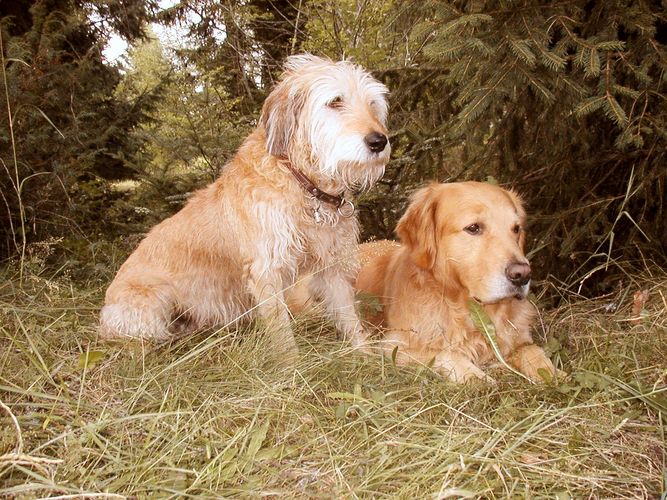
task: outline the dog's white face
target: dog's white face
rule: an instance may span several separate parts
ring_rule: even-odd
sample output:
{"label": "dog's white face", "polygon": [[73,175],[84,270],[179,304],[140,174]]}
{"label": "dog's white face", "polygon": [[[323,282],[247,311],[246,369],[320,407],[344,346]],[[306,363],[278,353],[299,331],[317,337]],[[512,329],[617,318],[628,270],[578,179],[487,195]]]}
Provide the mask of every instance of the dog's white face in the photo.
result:
{"label": "dog's white face", "polygon": [[285,73],[264,104],[261,121],[266,131],[268,151],[273,155],[287,158],[300,167],[340,183],[349,188],[369,188],[382,176],[391,151],[387,136],[386,121],[387,114],[386,87],[361,68],[346,61],[334,62],[310,55],[291,56],[287,61]]}

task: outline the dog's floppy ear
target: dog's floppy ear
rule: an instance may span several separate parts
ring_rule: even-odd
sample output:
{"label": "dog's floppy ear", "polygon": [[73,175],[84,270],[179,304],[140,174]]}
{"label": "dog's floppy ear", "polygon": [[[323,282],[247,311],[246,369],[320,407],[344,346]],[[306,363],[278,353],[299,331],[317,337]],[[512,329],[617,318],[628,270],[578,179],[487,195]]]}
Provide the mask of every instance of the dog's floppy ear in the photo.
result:
{"label": "dog's floppy ear", "polygon": [[267,150],[271,155],[282,157],[287,155],[289,146],[297,126],[298,118],[305,101],[305,97],[300,89],[291,82],[289,78],[284,78],[269,95],[263,105],[260,121],[266,132]]}
{"label": "dog's floppy ear", "polygon": [[396,232],[400,239],[411,251],[411,258],[416,265],[424,269],[430,269],[434,267],[437,250],[437,225],[436,216],[438,201],[436,194],[437,184],[432,184],[416,192],[412,198],[407,210],[396,226]]}
{"label": "dog's floppy ear", "polygon": [[[507,192],[514,206],[516,212],[519,217],[522,228],[524,227],[526,219],[526,213],[523,200],[519,194],[513,190],[508,190]],[[526,235],[525,230],[521,230],[519,237],[519,246],[522,251],[524,250]]]}

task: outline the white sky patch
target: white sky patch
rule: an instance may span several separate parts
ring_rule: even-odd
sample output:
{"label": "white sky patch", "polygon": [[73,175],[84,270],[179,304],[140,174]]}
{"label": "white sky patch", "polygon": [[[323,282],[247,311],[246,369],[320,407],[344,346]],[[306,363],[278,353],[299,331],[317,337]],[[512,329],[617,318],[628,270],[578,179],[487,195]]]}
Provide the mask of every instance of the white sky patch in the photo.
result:
{"label": "white sky patch", "polygon": [[127,52],[128,46],[127,42],[120,37],[115,33],[109,40],[106,46],[103,51],[103,54],[106,61],[110,63],[114,63],[118,59],[124,56]]}
{"label": "white sky patch", "polygon": [[[171,26],[166,26],[156,23],[151,23],[150,28],[156,34],[162,45],[167,51],[182,47],[187,44],[187,35],[189,25],[199,22],[201,19],[196,13],[190,12],[184,22],[175,24]],[[114,63],[120,59],[126,57],[129,46],[125,40],[116,34],[113,34],[109,40],[103,52],[104,57],[108,63]],[[172,7],[178,3],[178,0],[160,0],[159,5],[160,9],[166,9]],[[224,33],[219,39],[224,40]]]}

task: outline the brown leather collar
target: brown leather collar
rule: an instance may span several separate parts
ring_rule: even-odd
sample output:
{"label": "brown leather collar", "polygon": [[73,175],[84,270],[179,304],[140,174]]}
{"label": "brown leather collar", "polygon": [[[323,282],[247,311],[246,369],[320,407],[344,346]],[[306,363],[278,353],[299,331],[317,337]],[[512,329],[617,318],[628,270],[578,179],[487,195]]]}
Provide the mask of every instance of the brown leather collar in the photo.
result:
{"label": "brown leather collar", "polygon": [[294,166],[290,160],[286,157],[279,157],[280,160],[283,161],[295,178],[306,192],[308,192],[313,198],[331,205],[338,209],[340,209],[346,201],[342,195],[335,196],[319,189],[301,170]]}

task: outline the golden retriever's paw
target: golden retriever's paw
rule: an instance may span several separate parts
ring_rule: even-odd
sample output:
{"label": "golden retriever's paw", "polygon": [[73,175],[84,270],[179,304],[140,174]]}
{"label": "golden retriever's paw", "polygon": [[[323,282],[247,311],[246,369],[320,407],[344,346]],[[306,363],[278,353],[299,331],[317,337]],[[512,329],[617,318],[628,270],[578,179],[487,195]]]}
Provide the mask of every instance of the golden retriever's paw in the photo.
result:
{"label": "golden retriever's paw", "polygon": [[520,347],[511,359],[512,364],[522,373],[536,383],[551,383],[556,377],[560,377],[560,371],[556,369],[551,361],[540,347],[532,344]]}
{"label": "golden retriever's paw", "polygon": [[473,375],[475,376],[470,376],[466,378],[462,381],[454,380],[454,382],[474,385],[475,384],[481,384],[493,386],[499,385],[496,379],[484,373],[483,376]]}
{"label": "golden retriever's paw", "polygon": [[352,345],[353,349],[359,352],[375,356],[382,356],[384,353],[383,347],[380,343],[371,341],[369,341],[360,343],[355,345],[355,344]]}
{"label": "golden retriever's paw", "polygon": [[490,383],[495,383],[494,379],[490,377],[470,360],[459,354],[451,353],[442,353],[436,356],[433,366],[434,370],[450,379],[452,381],[458,383],[463,383],[480,380]]}

